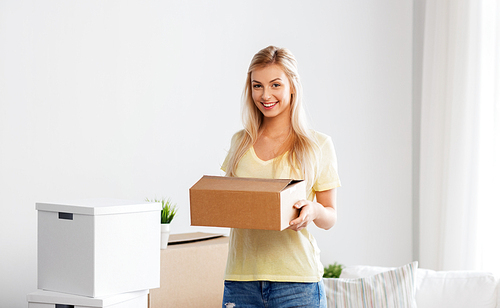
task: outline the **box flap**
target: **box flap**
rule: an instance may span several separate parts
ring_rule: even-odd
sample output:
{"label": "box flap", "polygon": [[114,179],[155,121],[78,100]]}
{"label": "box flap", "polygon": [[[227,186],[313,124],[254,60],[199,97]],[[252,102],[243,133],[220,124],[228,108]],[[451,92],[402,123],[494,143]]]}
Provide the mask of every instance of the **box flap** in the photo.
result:
{"label": "box flap", "polygon": [[286,188],[290,184],[302,181],[301,180],[281,179],[272,179],[250,178],[224,177],[222,176],[210,176],[204,175],[196,184],[191,187],[192,190],[206,190],[221,191],[219,190],[244,191],[269,192],[279,192]]}
{"label": "box flap", "polygon": [[130,300],[142,296],[149,294],[149,290],[143,290],[102,297],[88,297],[62,293],[43,290],[38,290],[27,295],[27,301],[30,303],[42,303],[53,304],[70,305],[90,307],[106,307]]}
{"label": "box flap", "polygon": [[223,234],[208,233],[200,232],[196,232],[192,233],[172,234],[170,234],[168,242],[169,245],[183,244],[188,243],[207,240],[224,236]]}
{"label": "box flap", "polygon": [[93,199],[83,199],[70,201],[54,202],[40,202],[36,203],[36,209],[38,210],[56,212],[61,212],[88,215],[96,215],[117,214],[152,211],[161,211],[161,204],[152,202],[123,200],[119,199],[95,198]]}

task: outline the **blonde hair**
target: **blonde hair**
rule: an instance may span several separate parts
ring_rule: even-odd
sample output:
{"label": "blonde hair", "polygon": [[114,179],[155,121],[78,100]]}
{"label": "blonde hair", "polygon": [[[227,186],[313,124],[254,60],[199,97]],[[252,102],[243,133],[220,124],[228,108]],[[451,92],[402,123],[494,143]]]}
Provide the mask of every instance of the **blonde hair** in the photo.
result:
{"label": "blonde hair", "polygon": [[[300,174],[295,174],[290,176],[301,177],[306,180],[308,188],[312,186],[318,173],[316,169],[317,167],[319,148],[316,142],[306,124],[305,113],[302,104],[302,86],[299,77],[296,59],[288,49],[270,46],[257,52],[253,58],[248,69],[246,82],[243,94],[243,110],[242,114],[244,130],[237,133],[233,141],[232,149],[228,155],[226,174],[228,176],[235,176],[235,171],[240,160],[252,145],[256,142],[263,119],[263,115],[254,103],[252,96],[252,86],[251,75],[253,71],[270,65],[276,65],[281,68],[288,78],[291,88],[291,125],[290,142],[286,143],[289,147],[283,150],[288,150],[287,160],[291,166],[299,169]],[[275,160],[275,164],[279,164],[284,156],[282,154],[279,159]]]}

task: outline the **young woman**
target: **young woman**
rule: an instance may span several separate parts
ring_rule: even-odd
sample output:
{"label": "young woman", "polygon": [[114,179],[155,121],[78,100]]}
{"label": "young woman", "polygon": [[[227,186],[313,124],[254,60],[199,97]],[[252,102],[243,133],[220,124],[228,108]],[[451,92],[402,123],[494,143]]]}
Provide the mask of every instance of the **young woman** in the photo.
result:
{"label": "young woman", "polygon": [[323,267],[320,261],[318,248],[315,240],[306,228],[312,222],[322,229],[330,229],[336,223],[336,187],[341,186],[337,171],[337,163],[333,144],[330,137],[307,128],[302,105],[302,89],[294,56],[287,49],[270,46],[258,52],[253,58],[248,71],[244,95],[244,129],[233,136],[229,152],[222,166],[227,176],[240,177],[305,179],[307,188],[307,199],[298,202],[293,206],[301,211],[299,217],[291,221],[289,228],[283,231],[276,231],[245,229],[231,229],[229,249],[225,278],[223,307],[280,307],[326,307],[326,300],[322,283]]}

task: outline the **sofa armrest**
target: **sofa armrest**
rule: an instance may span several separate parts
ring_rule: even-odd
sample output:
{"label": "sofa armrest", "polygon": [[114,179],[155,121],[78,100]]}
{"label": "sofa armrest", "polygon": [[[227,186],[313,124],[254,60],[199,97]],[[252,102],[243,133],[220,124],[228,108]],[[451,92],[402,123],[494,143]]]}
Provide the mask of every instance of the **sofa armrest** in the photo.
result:
{"label": "sofa armrest", "polygon": [[467,308],[471,307],[480,308],[495,308],[497,304],[497,281],[493,275],[487,272],[467,271],[436,271],[425,269],[418,269],[417,274],[417,284],[416,299],[419,307],[434,308],[445,308],[449,307],[458,308]]}
{"label": "sofa armrest", "polygon": [[500,279],[497,279],[496,292],[497,302],[496,307],[499,308],[500,308]]}

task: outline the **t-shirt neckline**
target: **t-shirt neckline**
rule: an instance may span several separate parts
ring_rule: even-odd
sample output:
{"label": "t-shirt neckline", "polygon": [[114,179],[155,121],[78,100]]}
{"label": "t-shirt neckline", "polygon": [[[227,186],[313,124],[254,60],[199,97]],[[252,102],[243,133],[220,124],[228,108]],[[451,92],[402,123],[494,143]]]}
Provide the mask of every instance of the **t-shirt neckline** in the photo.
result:
{"label": "t-shirt neckline", "polygon": [[[254,147],[252,145],[250,148],[250,151],[252,155],[256,160],[262,164],[268,164],[272,162],[277,158],[280,157],[278,156],[268,160],[264,160],[259,157],[258,156],[255,151]],[[280,156],[284,156],[285,155],[289,152],[287,151],[281,155]]]}

